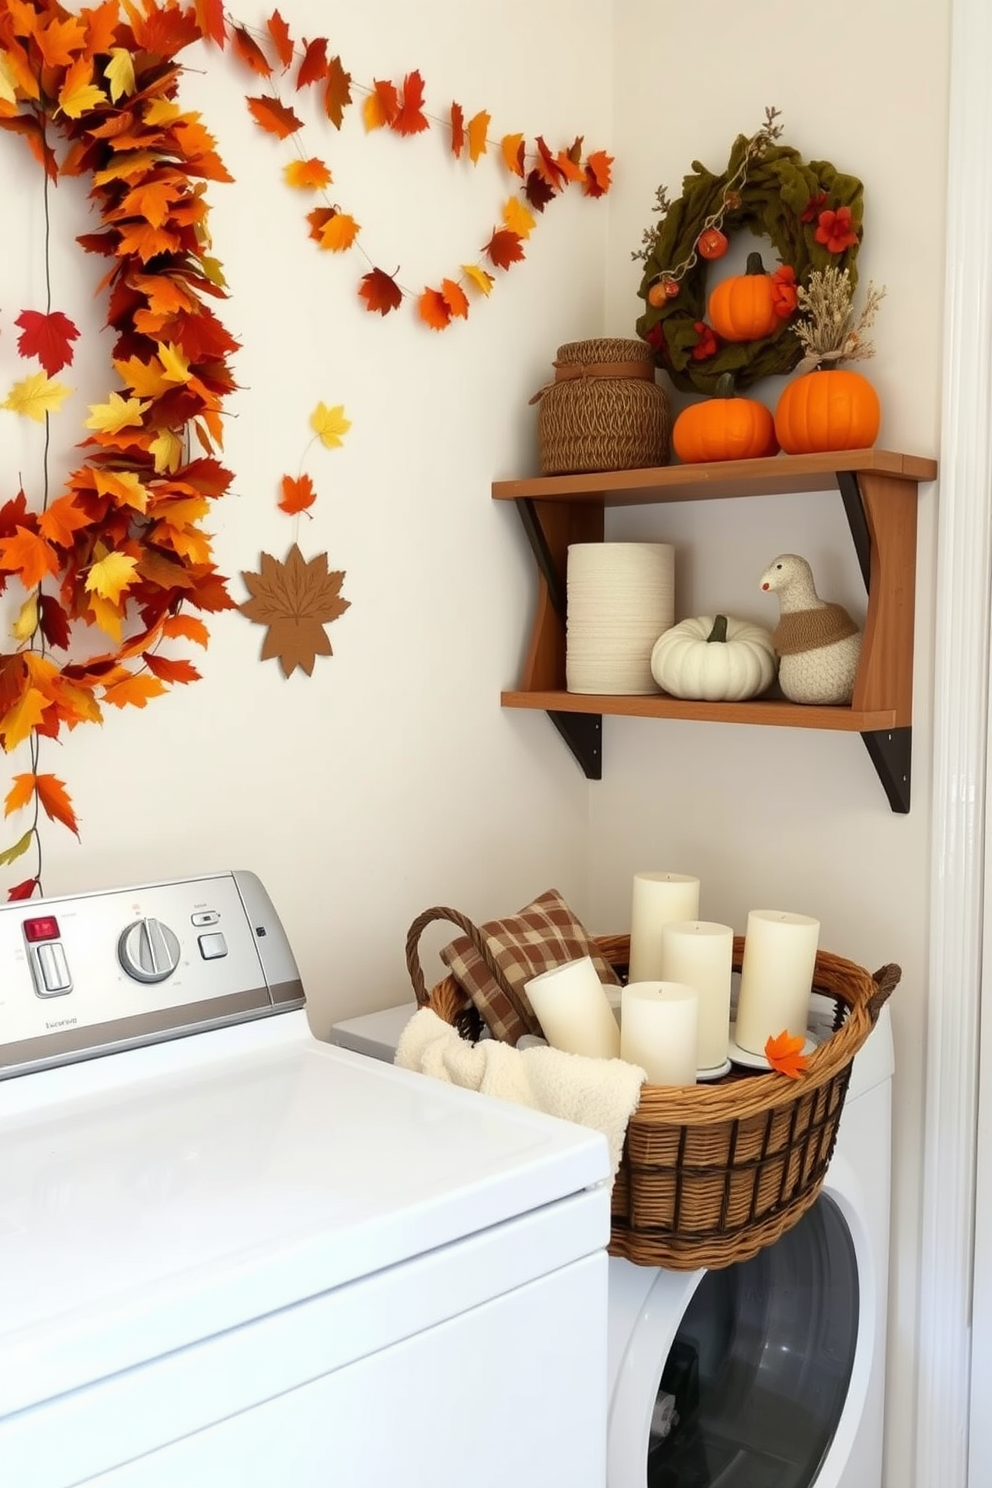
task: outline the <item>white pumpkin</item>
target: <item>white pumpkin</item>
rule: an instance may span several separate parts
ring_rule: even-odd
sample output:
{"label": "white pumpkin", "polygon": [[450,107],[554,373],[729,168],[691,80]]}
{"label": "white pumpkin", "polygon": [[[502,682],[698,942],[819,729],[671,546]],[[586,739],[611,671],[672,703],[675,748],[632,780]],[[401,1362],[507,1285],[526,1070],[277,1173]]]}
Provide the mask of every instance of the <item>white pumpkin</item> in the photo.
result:
{"label": "white pumpkin", "polygon": [[770,686],[776,676],[777,660],[771,633],[757,624],[721,615],[689,618],[666,630],[654,644],[650,663],[652,675],[663,691],[676,698],[701,701],[741,701],[757,696]]}

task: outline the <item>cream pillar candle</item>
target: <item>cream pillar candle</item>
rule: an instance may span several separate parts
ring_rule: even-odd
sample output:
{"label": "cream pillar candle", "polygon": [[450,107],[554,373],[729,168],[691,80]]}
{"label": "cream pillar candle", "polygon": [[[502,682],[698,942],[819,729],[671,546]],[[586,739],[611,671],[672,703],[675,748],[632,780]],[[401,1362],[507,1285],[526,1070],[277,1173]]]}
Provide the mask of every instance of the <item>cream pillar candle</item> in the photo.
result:
{"label": "cream pillar candle", "polygon": [[664,980],[685,984],[695,989],[699,999],[698,1022],[698,1056],[700,1070],[712,1069],[725,1064],[728,1053],[733,947],[733,928],[718,923],[689,920],[669,922],[661,927],[661,975]]}
{"label": "cream pillar candle", "polygon": [[772,910],[751,910],[748,916],[743,955],[735,1032],[736,1043],[749,1052],[763,1055],[767,1040],[785,1030],[794,1037],[806,1034],[820,925],[818,920],[804,915]]}
{"label": "cream pillar candle", "polygon": [[621,1058],[644,1069],[649,1083],[661,1085],[690,1085],[695,1083],[698,1064],[698,997],[693,988],[680,984],[657,980],[625,985],[622,994],[621,1019]]}
{"label": "cream pillar candle", "polygon": [[699,916],[699,878],[671,872],[639,872],[634,875],[632,901],[629,968],[628,982],[636,982],[660,978],[660,927],[668,922],[691,920]]}
{"label": "cream pillar candle", "polygon": [[525,990],[546,1038],[552,1046],[572,1053],[595,1057],[613,1058],[619,1055],[619,1030],[603,986],[591,958],[586,956],[540,974],[525,983]]}

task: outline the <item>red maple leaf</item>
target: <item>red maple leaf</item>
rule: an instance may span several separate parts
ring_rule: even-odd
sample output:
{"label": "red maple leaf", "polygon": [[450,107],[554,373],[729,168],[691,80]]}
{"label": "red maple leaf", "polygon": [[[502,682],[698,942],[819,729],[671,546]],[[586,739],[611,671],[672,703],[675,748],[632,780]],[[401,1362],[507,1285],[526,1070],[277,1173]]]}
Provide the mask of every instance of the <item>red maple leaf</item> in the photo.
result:
{"label": "red maple leaf", "polygon": [[423,80],[418,70],[414,70],[404,78],[399,108],[395,118],[390,121],[390,127],[401,135],[416,134],[429,128],[429,123],[422,110],[423,100]]}
{"label": "red maple leaf", "polygon": [[239,25],[232,30],[232,44],[234,52],[249,69],[256,74],[266,78],[271,76],[271,67],[261,48],[244,26]]}
{"label": "red maple leaf", "polygon": [[362,277],[359,288],[359,295],[366,301],[367,309],[371,312],[377,312],[384,316],[401,305],[403,296],[395,278],[376,267],[371,272]]}
{"label": "red maple leaf", "polygon": [[498,268],[506,270],[515,262],[522,260],[525,256],[520,235],[508,229],[496,229],[489,241],[482,250]]}
{"label": "red maple leaf", "polygon": [[284,70],[288,68],[292,62],[294,53],[294,45],[287,25],[277,8],[266,22],[267,29],[276,49],[279,60]]}
{"label": "red maple leaf", "polygon": [[18,351],[22,357],[36,356],[47,373],[51,377],[73,360],[72,340],[78,339],[80,333],[74,323],[60,311],[45,314],[35,311],[23,310],[15,323],[23,329],[18,341]]}
{"label": "red maple leaf", "polygon": [[39,599],[39,625],[41,632],[49,646],[64,649],[68,648],[70,637],[68,616],[54,596],[42,592]]}
{"label": "red maple leaf", "polygon": [[188,660],[168,658],[147,650],[143,654],[143,659],[153,675],[168,683],[190,683],[200,679],[201,673]]}
{"label": "red maple leaf", "polygon": [[327,45],[326,38],[319,37],[305,44],[305,51],[298,70],[295,87],[298,91],[327,77],[329,65],[326,53]]}
{"label": "red maple leaf", "polygon": [[452,138],[451,146],[452,152],[456,158],[460,157],[465,138],[463,109],[459,103],[453,102],[451,106],[450,114]]}
{"label": "red maple leaf", "polygon": [[555,192],[561,189],[566,180],[566,174],[562,166],[546,145],[543,137],[537,136],[536,141],[539,157],[537,170],[544,175]]}
{"label": "red maple leaf", "polygon": [[7,901],[12,902],[30,899],[39,883],[36,877],[32,877],[10,888],[7,895]]}
{"label": "red maple leaf", "polygon": [[548,202],[553,199],[555,192],[546,179],[538,170],[534,169],[528,173],[525,183],[524,190],[525,197],[530,205],[539,212],[543,212]]}

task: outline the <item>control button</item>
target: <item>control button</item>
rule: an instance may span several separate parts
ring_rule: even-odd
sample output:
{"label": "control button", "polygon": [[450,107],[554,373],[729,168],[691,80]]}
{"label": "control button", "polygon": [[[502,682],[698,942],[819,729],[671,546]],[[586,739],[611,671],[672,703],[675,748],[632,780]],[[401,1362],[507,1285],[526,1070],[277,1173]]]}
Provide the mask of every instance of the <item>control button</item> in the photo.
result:
{"label": "control button", "polygon": [[191,918],[191,922],[194,927],[202,927],[212,925],[218,923],[220,916],[218,912],[214,911],[205,911],[192,914]]}
{"label": "control button", "polygon": [[181,946],[175,933],[161,921],[153,918],[143,918],[132,923],[121,935],[118,942],[118,957],[125,972],[135,980],[144,983],[156,983],[167,979],[177,968],[181,954]]}
{"label": "control button", "polygon": [[43,995],[56,995],[65,993],[71,990],[72,984],[64,950],[60,943],[49,944],[43,943],[37,949],[36,954],[43,987]]}
{"label": "control button", "polygon": [[229,953],[223,933],[217,932],[201,935],[198,938],[201,956],[207,960],[225,957]]}
{"label": "control button", "polygon": [[61,937],[57,920],[53,915],[25,919],[22,926],[25,938],[29,943],[34,944],[44,941],[57,940]]}

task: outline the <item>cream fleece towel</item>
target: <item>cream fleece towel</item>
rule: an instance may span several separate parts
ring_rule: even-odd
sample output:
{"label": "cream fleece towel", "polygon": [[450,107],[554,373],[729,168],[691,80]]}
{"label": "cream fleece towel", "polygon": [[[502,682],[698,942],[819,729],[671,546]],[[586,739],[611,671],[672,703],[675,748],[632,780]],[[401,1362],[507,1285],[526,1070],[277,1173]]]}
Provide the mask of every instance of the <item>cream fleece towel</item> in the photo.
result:
{"label": "cream fleece towel", "polygon": [[430,1008],[422,1008],[413,1015],[401,1034],[394,1061],[396,1065],[599,1130],[607,1137],[614,1178],[620,1163],[628,1122],[637,1106],[646,1071],[619,1059],[597,1059],[576,1055],[547,1046],[518,1050],[506,1043],[491,1038],[471,1045]]}

